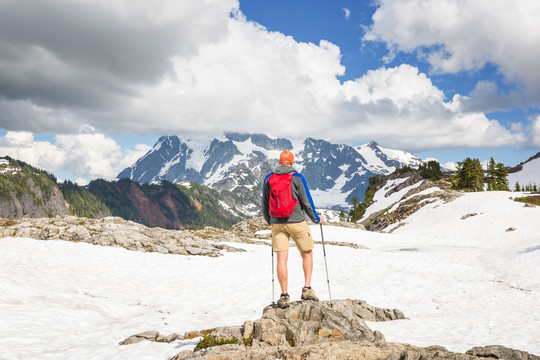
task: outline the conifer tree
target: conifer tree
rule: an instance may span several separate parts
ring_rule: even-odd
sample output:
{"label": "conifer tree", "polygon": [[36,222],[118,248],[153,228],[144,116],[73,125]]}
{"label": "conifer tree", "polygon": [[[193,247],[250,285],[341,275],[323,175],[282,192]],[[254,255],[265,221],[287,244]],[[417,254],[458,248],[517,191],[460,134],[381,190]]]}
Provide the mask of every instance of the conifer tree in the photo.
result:
{"label": "conifer tree", "polygon": [[458,162],[455,187],[458,189],[464,189],[472,191],[483,191],[483,181],[484,179],[482,166],[479,160],[477,159],[466,158],[463,162]]}
{"label": "conifer tree", "polygon": [[497,174],[496,169],[497,171],[497,165],[493,157],[492,156],[488,164],[487,171],[486,179],[487,185],[487,191],[490,191],[497,190],[496,180],[497,178]]}
{"label": "conifer tree", "polygon": [[496,190],[503,191],[509,191],[508,182],[507,178],[508,174],[504,164],[500,163],[499,162],[496,166],[495,177]]}
{"label": "conifer tree", "polygon": [[521,191],[520,185],[519,182],[516,182],[514,191],[518,191],[517,192]]}
{"label": "conifer tree", "polygon": [[352,208],[350,212],[351,221],[354,222],[358,221],[360,218],[359,214],[360,210],[360,208],[359,210],[360,204],[358,203],[358,199],[355,195],[352,200]]}
{"label": "conifer tree", "polygon": [[434,181],[440,180],[443,176],[440,166],[439,162],[435,160],[431,160],[426,163],[419,166],[418,170],[420,171],[420,174],[423,178],[428,179]]}
{"label": "conifer tree", "polygon": [[538,191],[537,188],[536,182],[535,184],[534,182],[532,191],[537,192]]}

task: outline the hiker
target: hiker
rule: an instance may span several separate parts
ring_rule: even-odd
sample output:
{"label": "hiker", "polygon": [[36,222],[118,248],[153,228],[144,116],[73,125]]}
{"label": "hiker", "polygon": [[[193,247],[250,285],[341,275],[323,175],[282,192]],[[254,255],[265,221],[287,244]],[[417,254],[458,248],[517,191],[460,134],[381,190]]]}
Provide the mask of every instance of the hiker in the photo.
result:
{"label": "hiker", "polygon": [[309,228],[306,221],[306,214],[315,223],[323,223],[324,219],[315,212],[315,208],[306,182],[305,178],[292,167],[294,163],[294,156],[290,151],[286,150],[280,154],[279,165],[264,179],[262,204],[264,217],[267,223],[271,225],[272,243],[273,250],[277,255],[277,273],[282,293],[277,303],[280,308],[285,308],[289,306],[290,298],[288,291],[288,276],[287,265],[289,245],[289,236],[293,239],[302,257],[305,282],[300,299],[317,301],[319,300],[311,288],[311,279],[313,267],[313,254],[314,242]]}

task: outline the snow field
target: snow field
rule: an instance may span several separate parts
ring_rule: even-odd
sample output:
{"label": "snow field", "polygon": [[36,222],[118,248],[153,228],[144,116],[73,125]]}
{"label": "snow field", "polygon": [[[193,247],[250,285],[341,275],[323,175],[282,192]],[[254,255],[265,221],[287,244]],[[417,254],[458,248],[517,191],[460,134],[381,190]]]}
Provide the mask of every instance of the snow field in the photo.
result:
{"label": "snow field", "polygon": [[[142,331],[157,330],[165,335],[228,325],[241,325],[243,321],[260,317],[263,308],[272,301],[270,247],[235,243],[229,245],[246,249],[245,253],[229,253],[217,258],[142,253],[81,243],[4,238],[0,243],[0,359],[134,359],[166,359],[182,350],[192,348],[197,340],[174,342],[170,344],[146,342],[125,346],[117,344],[126,337]],[[375,306],[401,309],[409,319],[382,323],[367,323],[372,329],[382,331],[388,341],[398,341],[422,346],[441,345],[452,351],[463,352],[474,346],[497,344],[539,354],[540,314],[536,310],[540,301],[540,241],[536,234],[540,224],[540,208],[527,208],[508,199],[510,192],[467,194],[452,202],[428,209],[424,208],[407,219],[408,224],[395,230],[393,235],[329,226],[323,226],[332,298],[362,299]],[[289,291],[292,301],[299,300],[303,277],[299,253],[292,247],[289,257]],[[329,298],[321,245],[316,245],[312,286],[322,301]],[[359,243],[370,249],[356,249],[331,245],[335,241]],[[314,224],[311,228],[315,240],[320,240],[320,227]],[[281,291],[275,277],[275,301]],[[476,212],[478,215],[461,220],[463,215]],[[505,232],[512,225],[516,231]]]}

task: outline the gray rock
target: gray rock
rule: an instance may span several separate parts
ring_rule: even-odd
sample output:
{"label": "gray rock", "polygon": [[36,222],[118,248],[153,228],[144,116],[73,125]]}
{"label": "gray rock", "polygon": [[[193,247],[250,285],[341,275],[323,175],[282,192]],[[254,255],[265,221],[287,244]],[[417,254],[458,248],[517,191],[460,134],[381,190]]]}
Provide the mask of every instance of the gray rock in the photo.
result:
{"label": "gray rock", "polygon": [[207,348],[196,352],[184,351],[173,357],[174,360],[215,359],[229,360],[236,359],[277,359],[332,360],[351,359],[380,360],[418,360],[422,359],[459,360],[486,359],[485,357],[514,360],[523,359],[540,360],[538,356],[498,346],[472,349],[466,354],[453,353],[440,346],[432,346],[424,348],[406,344],[386,342],[383,334],[377,331],[373,332],[365,325],[364,318],[373,321],[386,321],[406,318],[401,311],[374,307],[360,300],[334,300],[317,302],[293,302],[288,309],[279,309],[269,306],[264,309],[262,317],[252,322],[246,321],[242,327],[225,327],[212,330],[207,334],[218,337],[248,337],[252,335],[253,341],[251,346],[240,344],[231,344]]}
{"label": "gray rock", "polygon": [[159,336],[159,332],[157,331],[148,331],[140,333],[131,336],[120,342],[119,345],[127,345],[137,343],[146,340],[152,341],[156,341],[157,337]]}
{"label": "gray rock", "polygon": [[523,351],[512,349],[497,345],[493,345],[491,346],[479,347],[475,347],[467,351],[466,354],[478,357],[485,358],[490,358],[510,360],[540,360],[540,356],[537,356]]}
{"label": "gray rock", "polygon": [[169,343],[176,340],[179,336],[178,334],[174,333],[164,336],[165,335],[159,335],[157,336],[155,341],[158,342],[162,342]]}
{"label": "gray rock", "polygon": [[[97,245],[119,247],[134,251],[149,252],[157,252],[165,254],[192,255],[216,257],[221,255],[223,251],[234,252],[242,252],[246,250],[235,248],[223,243],[215,243],[201,238],[191,231],[168,230],[157,228],[151,228],[115,217],[110,217],[99,219],[80,218],[73,216],[58,216],[52,219],[48,218],[8,219],[0,220],[0,237],[14,236],[19,237],[28,237],[41,240],[50,240],[81,241]],[[212,233],[214,237],[224,236],[229,233],[219,229],[213,229]]]}

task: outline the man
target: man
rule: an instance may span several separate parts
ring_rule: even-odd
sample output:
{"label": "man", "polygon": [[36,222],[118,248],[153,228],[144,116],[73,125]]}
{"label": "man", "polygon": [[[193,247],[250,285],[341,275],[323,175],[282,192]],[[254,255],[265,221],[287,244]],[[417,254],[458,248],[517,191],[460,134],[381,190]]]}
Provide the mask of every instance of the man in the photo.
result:
{"label": "man", "polygon": [[[282,292],[277,304],[281,309],[289,306],[290,298],[288,291],[288,276],[287,265],[289,245],[289,236],[294,240],[303,260],[303,267],[305,282],[300,299],[318,301],[310,285],[313,267],[313,254],[314,242],[309,228],[306,221],[306,214],[315,223],[323,223],[324,219],[316,213],[315,209],[305,178],[292,167],[294,163],[294,156],[290,151],[286,150],[280,154],[279,165],[273,172],[267,175],[264,181],[262,205],[264,218],[271,226],[273,251],[277,253],[277,274]],[[291,196],[294,203],[288,206],[287,197]],[[283,210],[287,207],[292,210]],[[290,187],[287,182],[290,181]]]}

